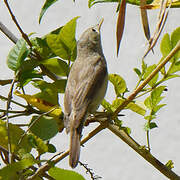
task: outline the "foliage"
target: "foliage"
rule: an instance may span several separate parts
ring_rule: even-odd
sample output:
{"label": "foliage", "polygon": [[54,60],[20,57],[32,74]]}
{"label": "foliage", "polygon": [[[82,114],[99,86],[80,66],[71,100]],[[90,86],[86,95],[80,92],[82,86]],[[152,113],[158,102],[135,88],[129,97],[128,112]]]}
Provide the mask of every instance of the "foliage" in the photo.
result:
{"label": "foliage", "polygon": [[[63,118],[63,112],[59,102],[59,94],[64,93],[67,79],[71,66],[76,58],[76,41],[75,37],[76,25],[78,17],[75,17],[63,26],[56,29],[42,37],[27,37],[30,39],[19,39],[15,45],[10,51],[7,57],[7,66],[14,72],[15,76],[14,83],[20,89],[13,94],[18,98],[25,100],[26,104],[21,104],[15,101],[11,100],[11,96],[7,97],[0,96],[0,100],[5,100],[9,103],[13,103],[23,108],[23,111],[12,111],[8,106],[6,110],[0,110],[5,113],[1,116],[0,125],[0,141],[1,153],[6,157],[2,160],[7,165],[0,170],[0,179],[25,179],[35,174],[37,165],[41,167],[41,163],[44,163],[48,168],[44,171],[48,171],[48,175],[56,179],[79,179],[84,179],[81,175],[75,172],[58,168],[54,165],[62,159],[55,160],[49,159],[42,161],[40,156],[48,152],[51,153],[56,153],[56,145],[51,143],[52,138],[64,130]],[[180,69],[180,50],[171,56],[170,60],[152,76],[159,66],[169,55],[176,46],[180,39],[180,26],[170,34],[166,33],[161,40],[160,49],[162,56],[160,60],[155,64],[147,63],[143,57],[141,67],[137,67],[133,69],[138,79],[137,84],[134,90],[128,89],[128,85],[125,79],[118,74],[109,74],[109,81],[113,86],[115,94],[112,103],[104,99],[101,104],[103,106],[105,115],[111,119],[110,125],[115,125],[119,131],[123,131],[137,146],[137,143],[130,137],[131,129],[123,125],[123,121],[119,112],[129,110],[134,113],[145,119],[145,123],[144,128],[147,134],[147,144],[148,148],[137,148],[143,155],[142,150],[147,154],[150,153],[150,148],[149,131],[158,127],[158,114],[165,105],[162,101],[165,97],[167,88],[167,81],[174,78],[180,77],[179,73]],[[119,24],[125,20],[125,4],[121,10],[121,2],[118,0],[89,0],[89,8],[98,3],[117,2],[118,6],[120,20],[117,24],[120,35],[117,35],[118,42],[117,45],[119,52],[119,45],[123,34],[124,24]],[[27,117],[27,129],[11,123],[7,124],[6,119],[14,117],[7,114],[14,113],[17,117],[23,115]],[[58,0],[46,0],[41,10],[39,18],[39,24],[47,9],[53,5]],[[153,9],[159,7],[159,1],[147,0],[145,8]],[[24,87],[30,87],[30,84],[37,89],[36,94],[27,94]],[[139,6],[141,1],[137,0],[126,0],[127,3]],[[170,171],[174,165],[171,160],[167,162],[166,166]],[[173,1],[171,7],[180,7],[179,0]],[[8,150],[14,155],[10,163]],[[150,79],[143,87],[142,84],[150,77]],[[37,156],[32,153],[32,150],[36,150]],[[96,121],[102,123],[98,117]],[[63,157],[69,155],[67,151]],[[121,16],[122,10],[124,10],[123,16]],[[48,79],[47,77],[51,78],[53,82]],[[12,146],[9,148],[9,141]],[[37,175],[35,179],[40,179]],[[130,91],[133,94],[129,95]],[[122,106],[122,109],[118,109]]]}
{"label": "foliage", "polygon": [[[154,9],[161,7],[160,6],[160,1],[158,0],[146,0],[146,4],[149,4],[143,8]],[[89,0],[88,3],[89,7],[91,7],[96,4],[99,3],[114,3],[114,2],[118,3],[120,1],[118,0]],[[127,0],[127,3],[138,6],[140,6],[140,0]],[[176,7],[180,7],[180,1],[178,0],[173,0],[171,5],[172,9],[174,6],[174,8]],[[168,7],[171,2],[172,1],[170,1],[169,0],[167,5]]]}

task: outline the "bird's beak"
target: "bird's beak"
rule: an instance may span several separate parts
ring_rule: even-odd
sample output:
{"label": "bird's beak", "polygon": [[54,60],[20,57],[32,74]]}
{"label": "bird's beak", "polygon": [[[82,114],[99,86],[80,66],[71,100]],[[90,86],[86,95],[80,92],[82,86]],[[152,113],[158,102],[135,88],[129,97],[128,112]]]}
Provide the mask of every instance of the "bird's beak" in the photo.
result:
{"label": "bird's beak", "polygon": [[104,20],[104,19],[103,17],[98,25],[98,31],[100,32],[101,27]]}

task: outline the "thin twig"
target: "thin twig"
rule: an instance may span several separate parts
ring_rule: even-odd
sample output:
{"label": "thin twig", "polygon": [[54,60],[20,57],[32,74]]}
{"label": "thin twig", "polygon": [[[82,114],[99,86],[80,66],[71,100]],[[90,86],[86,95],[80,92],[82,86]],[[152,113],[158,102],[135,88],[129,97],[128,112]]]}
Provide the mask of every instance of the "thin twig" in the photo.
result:
{"label": "thin twig", "polygon": [[56,157],[62,154],[64,152],[60,152],[51,157],[48,161],[51,161]]}
{"label": "thin twig", "polygon": [[[35,174],[28,178],[26,179],[29,180],[33,180],[38,176],[42,174],[43,174],[43,172],[47,171],[51,168],[51,164],[56,164],[69,155],[69,150],[68,150],[59,157],[52,161],[53,162],[49,164],[48,162],[41,166],[35,173]],[[101,124],[91,132],[81,141],[81,145],[85,144],[85,143],[93,137],[100,132],[105,128],[107,127],[107,123],[102,123],[104,124]]]}
{"label": "thin twig", "polygon": [[[12,83],[13,79],[6,79],[4,80],[0,80],[0,85],[3,86],[7,85]],[[1,23],[1,22],[0,21],[0,23]],[[0,28],[1,28],[1,27],[0,26]]]}
{"label": "thin twig", "polygon": [[158,16],[158,22],[156,26],[156,29],[152,38],[150,38],[149,42],[149,46],[143,57],[144,59],[147,55],[153,48],[156,44],[164,27],[165,23],[166,23],[169,12],[171,6],[171,2],[168,8],[167,9],[166,11],[166,7],[168,0],[162,0],[161,3],[160,10]]}
{"label": "thin twig", "polygon": [[16,18],[13,13],[9,5],[7,0],[4,0],[6,6],[10,14],[13,21],[17,27],[20,32],[22,36],[26,41],[31,48],[32,46],[32,44],[28,37],[28,35],[24,33],[24,32],[19,24],[16,19]]}
{"label": "thin twig", "polygon": [[[24,108],[27,108],[27,106],[13,100],[11,100],[11,103],[13,103]],[[1,95],[0,95],[0,99],[8,101],[7,100],[9,99],[5,97]]]}
{"label": "thin twig", "polygon": [[[13,115],[9,116],[8,115],[8,119],[11,119],[17,117],[23,116],[27,116],[27,113],[20,113],[18,114]],[[1,120],[5,120],[7,118],[3,117],[5,118],[1,118]]]}
{"label": "thin twig", "polygon": [[85,164],[79,161],[79,163],[84,169],[85,167],[86,173],[86,174],[90,174],[91,179],[93,180],[97,180],[101,178],[102,178],[102,177],[95,175],[95,173],[91,170],[94,170],[90,168],[89,169],[88,164]]}
{"label": "thin twig", "polygon": [[15,82],[16,77],[15,79],[14,77],[14,81],[13,79],[11,86],[8,96],[8,98],[6,108],[6,125],[8,140],[8,144],[9,158],[8,156],[9,160],[9,163],[11,163],[11,159],[12,155],[11,152],[12,154],[11,149],[11,139],[10,135],[9,122],[9,117],[8,116],[9,112],[8,112],[10,107],[12,96],[14,86]]}
{"label": "thin twig", "polygon": [[19,140],[17,145],[21,145],[20,144],[25,136],[29,131],[32,127],[32,125],[33,127],[35,123],[45,115],[47,115],[53,111],[55,111],[53,110],[57,108],[54,108],[52,109],[51,110],[40,115],[38,116],[40,117],[38,117],[30,124],[28,128],[23,134]]}
{"label": "thin twig", "polygon": [[[16,114],[21,113],[25,113],[25,111],[19,111],[9,110],[8,113],[15,113]],[[2,109],[0,109],[0,112],[6,112],[8,110]]]}
{"label": "thin twig", "polygon": [[16,43],[18,41],[17,37],[10,31],[9,30],[1,21],[0,24],[0,30],[14,43]]}
{"label": "thin twig", "polygon": [[[23,30],[19,24],[10,7],[7,0],[4,0],[6,7],[7,7],[13,21],[17,27],[21,34],[24,39],[30,47],[35,53],[35,55],[38,61],[41,61],[42,59],[42,58],[38,52],[37,53],[36,49],[33,49],[33,46],[28,36]],[[55,81],[59,80],[62,78],[58,76],[50,71],[42,64],[39,65],[39,66],[44,74],[48,76],[51,79]],[[11,34],[13,33],[8,33],[11,31],[7,31],[3,29],[3,32],[9,34],[7,35]]]}

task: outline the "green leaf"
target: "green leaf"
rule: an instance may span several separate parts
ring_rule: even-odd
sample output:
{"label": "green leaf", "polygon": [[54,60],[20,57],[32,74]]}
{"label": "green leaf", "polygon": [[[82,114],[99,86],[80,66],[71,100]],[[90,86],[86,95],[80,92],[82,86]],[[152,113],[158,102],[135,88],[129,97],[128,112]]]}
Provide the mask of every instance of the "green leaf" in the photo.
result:
{"label": "green leaf", "polygon": [[121,127],[122,131],[123,129],[129,136],[131,133],[131,129],[128,127]]}
{"label": "green leaf", "polygon": [[154,128],[158,127],[156,123],[154,122],[150,122],[150,127],[149,125],[150,129],[154,129]]}
{"label": "green leaf", "polygon": [[50,175],[51,176],[55,179],[58,180],[85,180],[84,177],[76,172],[69,170],[61,169],[56,167],[52,167],[48,172]]}
{"label": "green leaf", "polygon": [[41,92],[36,94],[35,97],[38,98],[42,99],[52,104],[53,105],[59,105],[58,100],[58,91],[56,87],[53,83],[47,83],[46,81],[40,80],[34,80],[33,86],[34,85],[37,89],[38,87],[41,91]]}
{"label": "green leaf", "polygon": [[161,41],[160,48],[161,52],[163,56],[164,57],[165,57],[169,54],[172,49],[172,47],[170,37],[168,33],[166,33],[163,37]]}
{"label": "green leaf", "polygon": [[109,74],[109,80],[114,86],[115,91],[117,96],[119,97],[121,93],[124,93],[127,89],[125,80],[119,75],[115,74]]}
{"label": "green leaf", "polygon": [[[126,109],[130,109],[130,110],[139,114],[143,116],[145,115],[146,111],[144,107],[145,106],[140,105],[142,106],[139,105],[134,103],[135,102],[131,102],[124,108]],[[126,100],[120,98],[116,98],[112,103],[111,109],[114,111]]]}
{"label": "green leaf", "polygon": [[46,0],[46,1],[43,6],[40,13],[39,20],[39,25],[41,22],[41,20],[43,16],[49,7],[55,3],[55,2],[59,0]]}
{"label": "green leaf", "polygon": [[[31,39],[31,42],[33,46],[33,50],[34,48],[40,55],[42,59],[47,59],[52,58],[56,56],[50,48],[47,43],[46,38],[47,35],[41,38],[38,37]],[[58,28],[58,29],[48,34],[55,34],[56,31],[59,32],[61,28]]]}
{"label": "green leaf", "polygon": [[34,163],[35,165],[35,161],[32,159],[25,159],[21,160],[17,162],[15,162],[1,169],[0,170],[0,179],[7,180],[14,179],[12,180],[17,180],[21,179],[19,171],[25,170],[27,168],[33,165]]}
{"label": "green leaf", "polygon": [[168,168],[169,169],[170,169],[174,168],[174,164],[172,160],[170,160],[165,164]]}
{"label": "green leaf", "polygon": [[88,7],[91,8],[94,4],[99,3],[112,2],[118,2],[118,0],[89,0],[88,3]]}
{"label": "green leaf", "polygon": [[148,121],[152,121],[150,120],[156,119],[156,115],[148,115],[150,116],[146,116],[143,118],[147,120]]}
{"label": "green leaf", "polygon": [[59,93],[64,93],[65,92],[66,82],[67,84],[67,79],[60,79],[62,80],[58,80],[54,82],[53,83],[57,89]]}
{"label": "green leaf", "polygon": [[142,68],[141,66],[142,70],[142,74],[143,76],[147,68],[147,65],[143,59],[142,61],[142,66],[141,64]]}
{"label": "green leaf", "polygon": [[[111,2],[109,3],[114,2],[120,3],[119,2],[119,0],[89,0],[88,3],[89,8],[91,8],[94,4],[101,3],[106,3]],[[140,0],[126,0],[128,1],[126,2],[131,4],[140,6]],[[147,0],[146,3],[147,4],[149,4],[153,2],[153,0]]]}
{"label": "green leaf", "polygon": [[24,71],[18,74],[18,80],[20,84],[18,85],[21,87],[25,86],[26,85],[31,81],[35,79],[42,79],[42,75],[41,74],[40,75],[38,71],[34,70],[33,71],[29,70],[30,71]]}
{"label": "green leaf", "polygon": [[61,58],[65,60],[71,59],[70,58],[70,53],[68,49],[58,36],[58,35],[53,34],[49,34],[48,36],[47,34],[47,43],[48,45],[55,54]]}
{"label": "green leaf", "polygon": [[159,102],[164,98],[162,97],[161,96],[161,95],[163,92],[166,86],[160,86],[156,88],[152,91],[151,96],[152,104],[152,108],[153,107],[157,106]]}
{"label": "green leaf", "polygon": [[123,123],[121,119],[120,121],[117,117],[115,120],[115,126],[116,124],[119,128],[119,129],[123,128],[122,125]]}
{"label": "green leaf", "polygon": [[66,24],[64,25],[66,26],[63,26],[59,34],[60,38],[65,45],[71,50],[72,53],[73,51],[76,46],[75,34],[76,28],[76,22],[79,17],[80,16],[76,17],[71,20]]}
{"label": "green leaf", "polygon": [[142,107],[137,104],[133,103],[135,102],[130,102],[127,106],[127,108],[133,111],[133,112],[137,112],[136,113],[141,115],[144,116],[146,112],[146,110]]}
{"label": "green leaf", "polygon": [[31,71],[29,70],[33,71],[33,69],[40,65],[40,62],[36,60],[32,59],[24,61],[23,61],[21,65],[20,70],[22,72]]}
{"label": "green leaf", "polygon": [[105,108],[103,109],[108,110],[106,111],[112,113],[113,112],[112,107],[112,106],[109,102],[104,99],[103,100],[101,103],[101,105]]}
{"label": "green leaf", "polygon": [[54,73],[60,76],[67,76],[69,72],[69,67],[66,62],[60,59],[54,58],[52,59],[48,59],[41,61],[44,66],[49,70]]}
{"label": "green leaf", "polygon": [[171,67],[168,72],[169,75],[170,73],[170,75],[176,72],[180,71],[180,61],[176,61],[178,62],[173,63]]}
{"label": "green leaf", "polygon": [[56,147],[52,144],[48,144],[48,152],[51,153],[55,153],[56,151]]}
{"label": "green leaf", "polygon": [[10,69],[16,72],[20,67],[22,63],[28,55],[30,51],[28,49],[26,46],[26,43],[24,39],[19,39],[21,40],[18,40],[16,44],[10,51],[7,58],[7,64]]}
{"label": "green leaf", "polygon": [[163,80],[165,81],[173,78],[180,77],[180,75],[174,74],[173,75],[169,75]]}
{"label": "green leaf", "polygon": [[[11,141],[11,148],[12,152],[16,152],[20,149],[25,149],[26,152],[30,152],[31,151],[31,147],[28,142],[28,140],[26,134],[22,140],[22,141],[18,146],[18,143],[24,133],[24,130],[23,130],[17,126],[13,124],[9,123],[9,129]],[[8,149],[8,136],[7,132],[6,123],[4,121],[0,120],[0,146],[1,146],[6,149]]]}
{"label": "green leaf", "polygon": [[113,112],[122,104],[125,100],[121,98],[116,98],[112,103],[111,110],[112,108]]}
{"label": "green leaf", "polygon": [[31,144],[39,153],[40,154],[45,154],[43,153],[48,152],[48,145],[46,144],[45,143],[43,140],[31,133],[32,134],[28,134],[28,140],[30,144],[31,142]]}
{"label": "green leaf", "polygon": [[156,123],[154,122],[152,122],[148,123],[148,121],[145,125],[145,130],[148,131],[150,130],[158,127]]}
{"label": "green leaf", "polygon": [[[174,48],[179,40],[180,40],[180,27],[176,28],[178,29],[175,29],[171,35],[171,40],[172,48]],[[174,55],[175,61],[179,59],[180,57],[180,50]]]}
{"label": "green leaf", "polygon": [[75,36],[76,22],[79,17],[75,17],[64,26],[61,29],[59,33],[60,34],[50,34],[46,36],[47,43],[48,45],[56,55],[60,57],[65,60],[69,60],[74,61],[76,57],[76,43]]}
{"label": "green leaf", "polygon": [[[143,78],[144,79],[146,79],[156,67],[155,63],[154,65],[152,65],[148,67],[147,68],[145,71]],[[148,84],[152,87],[154,86],[158,79],[159,75],[158,72],[149,82]]]}
{"label": "green leaf", "polygon": [[162,104],[155,106],[153,109],[153,114],[154,114],[160,110],[160,109],[166,105],[167,104]]}
{"label": "green leaf", "polygon": [[152,91],[150,96],[145,99],[144,103],[147,108],[154,111],[155,112],[157,112],[160,108],[164,106],[165,105],[159,105],[158,107],[158,103],[165,97],[162,97],[161,95],[163,92],[166,86],[160,86],[156,88]]}
{"label": "green leaf", "polygon": [[[39,118],[39,116],[33,116],[30,124],[31,128],[30,126],[30,131],[38,137],[42,139],[43,140],[48,140],[55,136],[58,132],[58,126],[56,121],[53,117],[43,116]],[[35,120],[36,122],[32,125],[34,126],[31,126],[31,122],[32,124]]]}
{"label": "green leaf", "polygon": [[135,73],[137,74],[140,79],[141,77],[141,72],[138,68],[134,68]]}
{"label": "green leaf", "polygon": [[150,96],[146,98],[144,102],[145,106],[149,109],[152,109],[152,101]]}

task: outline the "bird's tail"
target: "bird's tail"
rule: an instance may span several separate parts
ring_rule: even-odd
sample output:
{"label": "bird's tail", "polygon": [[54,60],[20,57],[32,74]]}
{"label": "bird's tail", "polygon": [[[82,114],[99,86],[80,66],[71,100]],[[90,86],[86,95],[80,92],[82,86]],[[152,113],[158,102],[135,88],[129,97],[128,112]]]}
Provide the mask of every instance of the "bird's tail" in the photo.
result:
{"label": "bird's tail", "polygon": [[81,133],[79,132],[77,128],[73,128],[72,130],[71,128],[70,135],[70,144],[69,159],[69,163],[72,168],[75,168],[77,165],[79,160],[80,152],[80,143]]}

